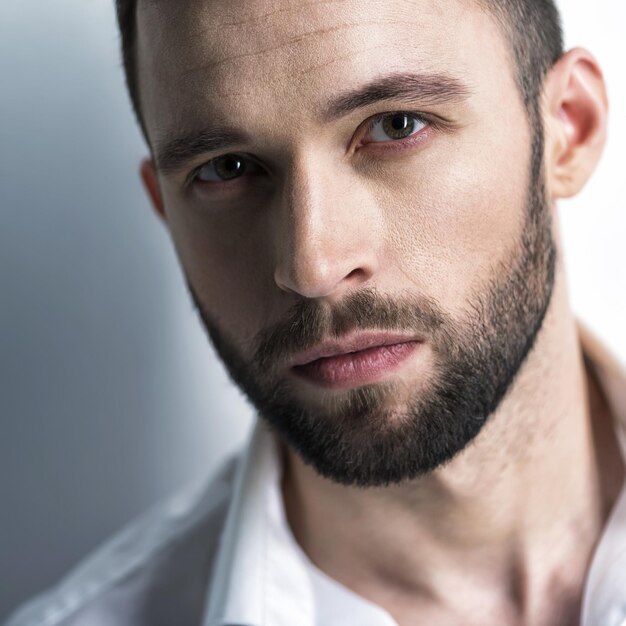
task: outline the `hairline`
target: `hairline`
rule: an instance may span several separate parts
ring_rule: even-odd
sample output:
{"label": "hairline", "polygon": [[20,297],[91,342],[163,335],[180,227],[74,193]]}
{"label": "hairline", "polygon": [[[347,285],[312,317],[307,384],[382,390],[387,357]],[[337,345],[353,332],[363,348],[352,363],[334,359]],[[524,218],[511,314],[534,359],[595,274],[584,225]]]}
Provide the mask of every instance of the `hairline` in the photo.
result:
{"label": "hairline", "polygon": [[[542,130],[542,124],[540,108],[540,98],[547,71],[557,59],[553,58],[548,66],[532,70],[539,75],[539,79],[530,82],[530,87],[534,87],[534,91],[530,90],[524,63],[519,56],[516,44],[518,36],[512,23],[512,9],[504,6],[512,0],[456,0],[467,2],[492,19],[504,39],[506,54],[512,70],[515,84],[529,123],[534,131]],[[139,57],[137,47],[137,18],[140,2],[157,4],[158,0],[131,0],[125,3],[121,0],[116,0],[119,12],[121,3],[128,10],[125,19],[130,20],[131,32],[130,37],[126,43],[127,49],[123,48],[125,76],[133,110],[137,121],[148,147],[151,147],[148,132],[141,109],[141,97],[139,87]],[[560,19],[558,25],[560,37],[560,53],[562,53],[562,38]]]}

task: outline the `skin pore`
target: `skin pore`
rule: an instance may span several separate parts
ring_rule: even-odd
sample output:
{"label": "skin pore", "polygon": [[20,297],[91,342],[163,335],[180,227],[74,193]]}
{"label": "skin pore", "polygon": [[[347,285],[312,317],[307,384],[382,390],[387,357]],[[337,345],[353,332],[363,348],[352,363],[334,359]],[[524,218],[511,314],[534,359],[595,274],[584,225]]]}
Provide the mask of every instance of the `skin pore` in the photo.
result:
{"label": "skin pore", "polygon": [[[142,174],[156,209],[168,225],[185,274],[200,307],[244,363],[252,360],[262,332],[284,322],[298,304],[314,302],[335,311],[353,295],[372,291],[397,303],[408,297],[436,303],[446,319],[462,326],[474,297],[517,248],[525,227],[533,133],[517,89],[505,38],[493,19],[469,2],[420,0],[361,3],[351,0],[330,2],[190,1],[184,3],[140,2],[138,26],[139,78],[142,110],[155,160],[143,163]],[[506,394],[473,441],[448,463],[412,480],[362,489],[324,478],[288,445],[284,446],[284,502],[293,533],[313,562],[333,578],[386,609],[401,625],[577,625],[588,561],[619,487],[620,477],[598,465],[598,456],[615,460],[617,452],[601,395],[584,368],[561,260],[555,200],[576,193],[592,172],[604,142],[606,103],[601,75],[589,53],[578,50],[565,55],[547,78],[543,107],[545,204],[557,253],[553,288],[541,330]],[[464,87],[453,97],[436,97],[424,89],[367,101],[329,117],[328,101],[381,77],[417,74],[451,78]],[[407,408],[411,395],[431,387],[438,366],[437,334],[425,323],[422,348],[385,381],[390,420]],[[347,391],[326,390],[292,378],[277,361],[275,375],[287,381],[291,397],[320,415],[345,401]],[[391,112],[417,113],[426,124],[403,141],[381,141],[369,123]],[[218,183],[208,161],[229,153],[246,157],[246,175]],[[220,172],[228,174],[234,162],[220,161]]]}

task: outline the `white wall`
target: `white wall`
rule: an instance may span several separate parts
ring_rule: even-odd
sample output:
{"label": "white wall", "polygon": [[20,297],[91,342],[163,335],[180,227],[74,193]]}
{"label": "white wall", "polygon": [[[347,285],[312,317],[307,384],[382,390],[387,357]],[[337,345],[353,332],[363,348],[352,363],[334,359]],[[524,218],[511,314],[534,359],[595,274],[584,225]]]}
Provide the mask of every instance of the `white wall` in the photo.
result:
{"label": "white wall", "polygon": [[[19,0],[0,3],[0,618],[12,605],[54,581],[74,562],[136,513],[196,474],[210,468],[241,443],[251,413],[212,356],[184,289],[168,238],[150,212],[135,171],[144,149],[130,112],[119,62],[112,0]],[[626,288],[626,176],[621,148],[626,141],[625,6],[616,0],[596,0],[591,11],[588,0],[562,2],[569,44],[583,43],[595,52],[605,69],[613,103],[610,143],[600,170],[582,195],[561,207],[574,306],[626,362]]]}
{"label": "white wall", "polygon": [[573,305],[579,314],[626,364],[626,162],[624,149],[626,138],[626,3],[616,0],[599,0],[591,3],[587,0],[562,0],[561,4],[568,47],[583,46],[592,51],[601,64],[608,84],[611,109],[608,144],[603,160],[591,181],[579,196],[560,205]]}

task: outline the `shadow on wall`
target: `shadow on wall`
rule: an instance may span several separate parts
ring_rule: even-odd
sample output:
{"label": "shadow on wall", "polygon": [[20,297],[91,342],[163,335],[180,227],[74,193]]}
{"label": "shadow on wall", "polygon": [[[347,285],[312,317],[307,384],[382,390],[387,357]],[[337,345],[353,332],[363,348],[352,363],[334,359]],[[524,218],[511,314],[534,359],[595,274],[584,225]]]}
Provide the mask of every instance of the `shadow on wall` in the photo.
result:
{"label": "shadow on wall", "polygon": [[232,388],[209,350],[185,290],[166,234],[149,210],[137,174],[138,162],[145,152],[126,97],[118,53],[112,0],[63,0],[53,3],[24,0],[0,5],[0,187],[0,421],[0,622],[16,604],[54,582],[75,562],[134,515],[200,472],[208,471],[240,442],[251,412]]}

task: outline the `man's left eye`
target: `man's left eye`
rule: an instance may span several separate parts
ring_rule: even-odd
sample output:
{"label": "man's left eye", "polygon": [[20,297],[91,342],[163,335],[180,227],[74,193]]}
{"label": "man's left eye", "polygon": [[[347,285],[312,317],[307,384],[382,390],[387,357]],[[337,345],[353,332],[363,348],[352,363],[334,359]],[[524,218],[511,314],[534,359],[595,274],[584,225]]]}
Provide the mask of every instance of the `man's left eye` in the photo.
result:
{"label": "man's left eye", "polygon": [[367,133],[364,139],[366,143],[386,142],[404,139],[419,132],[428,125],[427,123],[417,115],[409,113],[392,113],[380,116],[376,118],[371,122]]}

